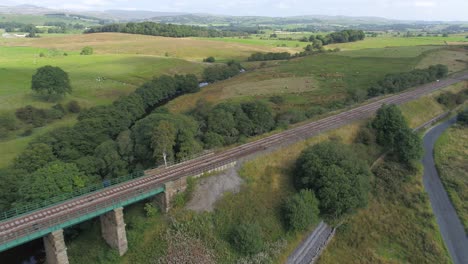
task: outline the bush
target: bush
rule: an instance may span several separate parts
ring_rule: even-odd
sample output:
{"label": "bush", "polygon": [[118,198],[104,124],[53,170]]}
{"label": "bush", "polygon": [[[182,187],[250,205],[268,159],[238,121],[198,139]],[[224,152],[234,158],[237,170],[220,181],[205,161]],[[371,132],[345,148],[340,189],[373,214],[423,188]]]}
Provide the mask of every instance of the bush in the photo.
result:
{"label": "bush", "polygon": [[61,110],[54,108],[50,108],[52,109],[45,110],[45,117],[49,120],[53,120],[60,119],[64,116],[64,112],[61,111]]}
{"label": "bush", "polygon": [[317,144],[308,148],[303,151],[296,162],[294,173],[297,187],[301,189],[312,189],[315,193],[320,202],[320,210],[322,214],[335,218],[341,217],[341,216],[367,204],[370,173],[368,164],[362,159],[348,146],[335,141],[331,141]]}
{"label": "bush", "polygon": [[88,46],[84,47],[80,53],[80,55],[92,55],[93,53],[93,48]]}
{"label": "bush", "polygon": [[46,114],[44,110],[36,108],[30,105],[25,106],[27,107],[23,107],[16,110],[15,114],[18,119],[27,124],[31,124],[35,127],[40,127],[45,125],[46,123]]}
{"label": "bush", "polygon": [[8,136],[10,133],[11,132],[17,129],[18,129],[18,124],[17,120],[13,114],[14,113],[5,112],[4,113],[0,113],[0,138],[4,138]]}
{"label": "bush", "polygon": [[262,237],[262,232],[260,226],[257,224],[252,223],[250,224],[241,224],[235,227],[231,234],[231,243],[236,250],[240,253],[246,255],[252,255],[257,253],[261,251],[264,247],[264,243]]}
{"label": "bush", "polygon": [[284,103],[285,101],[285,99],[281,96],[272,96],[271,98],[270,96],[270,101],[275,104],[278,105],[280,105]]}
{"label": "bush", "polygon": [[215,58],[211,56],[209,57],[208,57],[204,59],[203,58],[203,62],[214,63],[215,62]]}
{"label": "bush", "polygon": [[319,210],[318,207],[318,202],[313,191],[309,190],[301,190],[299,193],[295,194],[291,197],[287,198],[283,206],[283,212],[287,228],[293,231],[301,231],[305,230],[318,219]]}
{"label": "bush", "polygon": [[298,123],[303,121],[307,119],[306,114],[303,112],[299,110],[290,110],[279,114],[276,119],[278,120],[276,121],[279,127],[280,126],[284,126],[286,125]]}
{"label": "bush", "polygon": [[458,114],[457,121],[460,125],[461,124],[465,126],[468,126],[468,109],[465,109],[465,110]]}
{"label": "bush", "polygon": [[79,113],[81,110],[81,108],[78,102],[74,100],[73,100],[69,102],[68,102],[67,106],[67,110],[72,113]]}

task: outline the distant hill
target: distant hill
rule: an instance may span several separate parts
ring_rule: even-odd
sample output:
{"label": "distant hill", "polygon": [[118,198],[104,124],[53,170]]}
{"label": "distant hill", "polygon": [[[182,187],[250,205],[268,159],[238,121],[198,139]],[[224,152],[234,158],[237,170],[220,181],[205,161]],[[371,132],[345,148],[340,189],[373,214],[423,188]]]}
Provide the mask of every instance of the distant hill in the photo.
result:
{"label": "distant hill", "polygon": [[16,6],[0,6],[0,14],[20,14],[29,15],[46,14],[52,12],[58,12],[55,10],[46,8],[33,5],[18,5]]}

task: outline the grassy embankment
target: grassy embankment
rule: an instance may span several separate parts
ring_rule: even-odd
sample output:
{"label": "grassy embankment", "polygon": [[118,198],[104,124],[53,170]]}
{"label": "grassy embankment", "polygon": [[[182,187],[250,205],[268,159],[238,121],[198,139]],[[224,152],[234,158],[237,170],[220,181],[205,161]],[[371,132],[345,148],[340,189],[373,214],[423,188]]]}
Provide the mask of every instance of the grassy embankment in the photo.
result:
{"label": "grassy embankment", "polygon": [[[166,234],[171,230],[182,230],[192,238],[202,242],[205,247],[214,252],[219,263],[232,263],[242,258],[227,243],[229,231],[240,222],[259,222],[264,238],[278,254],[272,254],[270,261],[281,264],[300,242],[306,234],[291,234],[284,229],[280,216],[280,207],[282,199],[294,191],[291,180],[291,166],[301,151],[308,146],[329,139],[340,140],[346,143],[352,143],[359,128],[365,122],[360,122],[328,132],[308,140],[257,158],[245,163],[240,173],[245,182],[239,194],[227,194],[218,202],[214,212],[198,214],[179,208],[170,212],[167,216],[159,215],[154,218],[145,218],[141,204],[126,208],[126,220],[129,226],[128,231],[130,249],[127,255],[120,259],[115,258],[111,250],[98,237],[99,227],[86,231],[73,241],[69,242],[69,252],[71,263],[85,263],[89,262],[108,263],[143,263],[160,258],[167,250]],[[372,196],[368,207],[351,216],[346,227],[341,229],[325,254],[322,263],[334,263],[338,261],[360,259],[367,262],[384,261],[395,263],[408,261],[410,259],[438,263],[448,262],[448,256],[437,228],[427,197],[422,189],[421,174],[405,184],[394,200],[378,200]],[[412,124],[431,119],[444,111],[425,112],[423,105],[436,106],[435,95],[430,95],[403,106],[403,111]],[[380,154],[374,149],[367,150],[361,149],[363,156],[369,155],[369,163]],[[457,90],[461,87],[451,87],[446,90]],[[402,205],[409,199],[411,206]]]}
{"label": "grassy embankment", "polygon": [[468,232],[468,128],[463,126],[455,125],[443,133],[436,143],[435,148],[435,160],[438,171],[442,181],[462,223],[465,228],[465,232]]}
{"label": "grassy embankment", "polygon": [[[381,263],[402,263],[407,262],[450,263],[450,259],[446,251],[430,206],[428,197],[423,188],[422,179],[422,168],[419,169],[418,177],[412,179],[394,194],[395,200],[387,199],[373,195],[368,207],[350,218],[349,223],[339,230],[336,237],[324,253],[319,263],[353,263],[357,258],[364,262]],[[446,91],[457,92],[468,87],[466,83],[459,83],[405,104],[401,106],[404,115],[411,127],[416,127],[448,110],[438,103],[436,99],[439,94]]]}

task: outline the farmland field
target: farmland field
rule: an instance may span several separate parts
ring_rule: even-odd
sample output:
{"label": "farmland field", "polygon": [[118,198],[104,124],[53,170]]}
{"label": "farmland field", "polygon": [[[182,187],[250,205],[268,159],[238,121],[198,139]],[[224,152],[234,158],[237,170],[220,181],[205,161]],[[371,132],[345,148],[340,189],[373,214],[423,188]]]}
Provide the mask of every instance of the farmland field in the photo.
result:
{"label": "farmland field", "polygon": [[239,43],[228,41],[224,42],[216,41],[221,39],[209,38],[205,39],[183,38],[173,38],[149,36],[133,34],[111,33],[96,33],[91,34],[65,35],[53,38],[53,42],[50,41],[49,36],[37,39],[0,39],[0,45],[11,46],[29,46],[43,48],[54,48],[69,51],[79,51],[85,46],[92,46],[96,54],[126,54],[149,55],[165,57],[171,57],[192,60],[202,61],[202,59],[209,56],[213,56],[219,60],[238,59],[244,59],[254,52],[260,52],[273,51],[277,52],[286,51],[294,52],[300,50],[300,48],[284,48],[273,46],[267,49],[263,46],[252,43]]}

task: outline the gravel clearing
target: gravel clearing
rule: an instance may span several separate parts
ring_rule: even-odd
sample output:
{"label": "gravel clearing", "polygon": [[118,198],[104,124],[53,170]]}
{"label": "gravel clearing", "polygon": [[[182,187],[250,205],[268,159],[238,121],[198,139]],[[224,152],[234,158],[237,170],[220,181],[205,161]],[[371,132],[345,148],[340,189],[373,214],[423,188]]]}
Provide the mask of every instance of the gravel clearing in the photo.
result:
{"label": "gravel clearing", "polygon": [[243,181],[240,177],[237,172],[239,165],[234,166],[234,167],[222,172],[219,174],[209,177],[200,179],[197,183],[197,185],[193,194],[193,198],[187,204],[186,208],[198,212],[209,211],[213,211],[217,200],[220,199],[225,192],[230,192],[235,193],[239,192]]}

